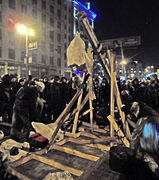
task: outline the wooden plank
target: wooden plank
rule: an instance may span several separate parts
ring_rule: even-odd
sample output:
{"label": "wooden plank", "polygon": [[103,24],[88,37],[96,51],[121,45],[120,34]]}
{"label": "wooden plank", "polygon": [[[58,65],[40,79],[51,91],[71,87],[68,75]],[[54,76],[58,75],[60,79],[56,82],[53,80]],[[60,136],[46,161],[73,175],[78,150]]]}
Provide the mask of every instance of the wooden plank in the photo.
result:
{"label": "wooden plank", "polygon": [[84,116],[91,112],[94,108],[90,109],[89,109],[85,111],[85,112],[80,115],[80,117]]}
{"label": "wooden plank", "polygon": [[[95,138],[93,139],[99,138],[99,137],[93,134],[85,132],[85,131],[79,133],[81,134],[81,135],[86,137]],[[80,131],[80,130],[79,129],[79,131]]]}
{"label": "wooden plank", "polygon": [[[82,125],[89,127],[91,127],[90,123],[84,122],[82,122]],[[93,128],[99,128],[99,126],[94,124],[93,123]]]}
{"label": "wooden plank", "polygon": [[87,146],[97,148],[103,150],[108,151],[111,149],[109,148],[111,147],[100,144],[91,144],[89,140],[78,139],[68,138],[68,142],[71,142],[79,144],[85,144]]}
{"label": "wooden plank", "polygon": [[33,159],[37,160],[41,162],[57,168],[58,169],[65,171],[67,171],[72,174],[76,176],[80,176],[84,173],[81,171],[76,169],[63,165],[62,164],[49,159],[45,157],[39,156],[34,154],[33,157]]}
{"label": "wooden plank", "polygon": [[[111,87],[110,102],[110,113],[113,118],[114,118],[114,63],[115,55],[110,53],[110,50],[106,51],[108,52],[109,61],[110,63],[110,67],[111,71],[109,72],[111,72],[110,76],[111,80]],[[114,132],[113,125],[114,124],[110,123],[110,136],[112,137],[114,136]],[[111,145],[112,146],[113,146],[112,142]]]}
{"label": "wooden plank", "polygon": [[49,150],[50,146],[54,143],[55,139],[56,136],[63,123],[63,122],[71,109],[74,103],[80,94],[82,90],[83,86],[81,86],[81,87],[74,96],[70,102],[63,111],[57,119],[55,123],[55,127],[56,127],[53,132],[50,142],[50,143],[46,148],[46,154]]}
{"label": "wooden plank", "polygon": [[31,180],[31,179],[25,176],[14,169],[13,167],[9,166],[7,168],[7,172],[11,173],[12,175],[18,177],[18,179],[27,180]]}
{"label": "wooden plank", "polygon": [[120,115],[122,120],[123,126],[124,131],[126,132],[126,136],[130,139],[131,139],[131,135],[130,130],[128,124],[125,120],[125,113],[121,110],[122,106],[122,103],[119,91],[118,86],[116,79],[116,77],[114,74],[115,78],[114,76],[115,90],[116,100]]}
{"label": "wooden plank", "polygon": [[[98,128],[93,128],[93,131],[96,132],[106,134],[108,132],[106,130]],[[89,127],[84,127],[82,126],[80,127],[86,129],[91,130],[91,128]]]}
{"label": "wooden plank", "polygon": [[11,167],[16,167],[29,161],[33,158],[33,154],[29,155],[25,157],[23,157],[20,159],[11,164],[13,166]]}
{"label": "wooden plank", "polygon": [[92,155],[86,154],[76,150],[65,147],[54,145],[53,149],[67,153],[73,155],[86,159],[93,161],[96,161],[100,158]]}
{"label": "wooden plank", "polygon": [[92,141],[91,139],[90,142],[98,143],[96,142],[105,142],[116,141],[116,138],[115,137],[111,137],[99,136],[99,137],[93,134],[92,134],[85,132],[81,132],[81,136],[90,137],[88,138],[92,138],[95,140]]}
{"label": "wooden plank", "polygon": [[76,138],[80,137],[81,133],[79,132],[75,134],[69,132],[65,132],[65,136]]}
{"label": "wooden plank", "polygon": [[104,156],[102,155],[106,153],[105,152],[100,150],[100,149],[92,147],[87,146],[84,144],[80,144],[71,142],[68,142],[62,146],[64,147],[68,147],[69,148],[76,149],[76,150],[86,154],[94,155],[95,156],[100,157]]}
{"label": "wooden plank", "polygon": [[130,143],[129,142],[122,131],[117,124],[114,119],[110,114],[108,117],[107,117],[109,121],[113,124],[113,127],[117,133],[120,138],[121,136],[121,138],[123,142],[126,147],[130,147]]}
{"label": "wooden plank", "polygon": [[[74,135],[76,133],[77,125],[79,114],[79,110],[75,115],[74,120],[72,132]],[[83,90],[82,90],[80,95],[78,99],[77,105],[78,107],[81,103],[82,98],[83,94]],[[83,76],[83,78],[84,78],[84,77]]]}

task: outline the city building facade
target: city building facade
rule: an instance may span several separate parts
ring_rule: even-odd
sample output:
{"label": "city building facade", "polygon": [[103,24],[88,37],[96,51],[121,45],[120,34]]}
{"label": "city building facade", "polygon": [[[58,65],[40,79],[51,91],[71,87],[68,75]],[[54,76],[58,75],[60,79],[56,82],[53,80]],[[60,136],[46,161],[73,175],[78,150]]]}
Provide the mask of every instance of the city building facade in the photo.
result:
{"label": "city building facade", "polygon": [[[115,55],[116,55],[115,62],[115,69],[117,77],[118,78],[125,80],[127,79],[131,79],[131,80],[135,78],[142,79],[143,77],[143,67],[142,63],[138,60],[136,60],[136,56],[138,56],[139,52],[138,48],[141,44],[141,40],[140,36],[132,36],[128,37],[116,38],[104,40],[101,41],[103,48],[103,50],[107,51],[108,49],[114,51]],[[108,65],[109,67],[109,63],[108,61]],[[102,70],[98,71],[101,72],[101,71]]]}
{"label": "city building facade", "polygon": [[[41,77],[45,75],[51,76],[58,75],[69,77],[71,72],[71,70],[67,67],[67,63],[66,50],[70,42],[73,38],[73,5],[72,0],[4,0],[0,0],[0,75],[4,75],[7,71],[10,74],[17,74],[21,77],[25,77],[26,65],[27,62],[25,60],[26,51],[25,36],[16,32],[16,23],[23,23],[27,27],[32,28],[35,32],[35,37],[29,37],[29,51],[28,64],[29,74],[35,77]],[[32,44],[36,44],[37,42],[37,47],[32,48]]]}

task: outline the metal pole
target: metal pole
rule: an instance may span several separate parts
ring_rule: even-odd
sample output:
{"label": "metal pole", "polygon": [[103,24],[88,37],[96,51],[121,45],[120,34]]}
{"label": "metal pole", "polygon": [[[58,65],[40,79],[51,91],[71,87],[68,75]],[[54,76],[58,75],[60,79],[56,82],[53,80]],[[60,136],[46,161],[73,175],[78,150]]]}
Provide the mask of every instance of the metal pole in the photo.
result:
{"label": "metal pole", "polygon": [[28,31],[26,31],[26,79],[28,76],[28,57],[29,53],[28,46]]}

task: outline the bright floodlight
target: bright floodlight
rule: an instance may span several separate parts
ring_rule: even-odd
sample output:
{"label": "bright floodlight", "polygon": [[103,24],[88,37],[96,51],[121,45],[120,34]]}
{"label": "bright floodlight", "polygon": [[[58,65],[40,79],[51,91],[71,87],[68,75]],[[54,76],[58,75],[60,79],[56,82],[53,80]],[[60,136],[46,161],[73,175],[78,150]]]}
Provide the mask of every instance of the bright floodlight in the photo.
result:
{"label": "bright floodlight", "polygon": [[26,29],[25,25],[18,25],[17,27],[17,31],[22,34],[25,34],[26,33]]}
{"label": "bright floodlight", "polygon": [[29,31],[29,35],[32,36],[34,36],[34,32],[31,28]]}
{"label": "bright floodlight", "polygon": [[121,63],[122,65],[126,65],[127,63],[127,61],[126,60],[122,60]]}

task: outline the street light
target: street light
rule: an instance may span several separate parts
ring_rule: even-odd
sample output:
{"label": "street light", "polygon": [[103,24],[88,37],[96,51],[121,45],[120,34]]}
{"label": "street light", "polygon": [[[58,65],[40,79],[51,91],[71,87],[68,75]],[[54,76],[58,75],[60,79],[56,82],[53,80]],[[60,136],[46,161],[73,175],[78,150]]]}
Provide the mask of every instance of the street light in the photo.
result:
{"label": "street light", "polygon": [[29,36],[34,36],[34,32],[33,29],[28,28],[24,25],[23,24],[19,24],[15,27],[17,28],[17,32],[21,34],[24,34],[25,35],[26,45],[26,55],[25,53],[26,60],[25,64],[26,62],[26,77],[28,77],[28,57],[29,53],[28,40]]}
{"label": "street light", "polygon": [[125,67],[127,63],[127,61],[126,60],[122,60],[120,63],[122,66],[122,75],[125,76],[126,79],[126,72]]}

